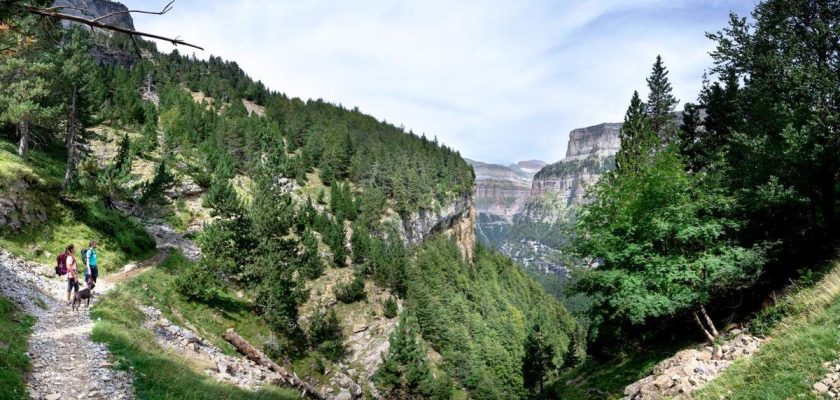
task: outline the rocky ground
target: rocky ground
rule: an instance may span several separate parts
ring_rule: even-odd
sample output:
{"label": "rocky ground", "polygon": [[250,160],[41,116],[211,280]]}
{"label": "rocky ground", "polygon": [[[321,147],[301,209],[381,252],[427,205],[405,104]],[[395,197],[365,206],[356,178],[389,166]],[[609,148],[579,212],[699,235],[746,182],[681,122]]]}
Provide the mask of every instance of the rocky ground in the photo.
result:
{"label": "rocky ground", "polygon": [[[110,354],[104,346],[89,340],[93,324],[86,308],[73,312],[65,302],[65,281],[56,277],[50,267],[25,261],[0,249],[0,276],[6,277],[6,282],[0,286],[0,293],[16,302],[29,314],[37,318],[31,335],[29,352],[32,368],[27,380],[31,398],[51,400],[66,399],[133,399],[131,375],[127,371],[115,370]],[[109,290],[112,285],[103,284],[94,291],[99,295]]]}
{"label": "rocky ground", "polygon": [[160,345],[197,364],[204,367],[204,372],[219,381],[229,383],[244,389],[252,390],[262,385],[269,384],[277,385],[283,382],[280,375],[243,357],[236,357],[225,355],[222,350],[202,338],[190,329],[178,326],[162,316],[161,311],[153,307],[140,306],[147,318],[144,327],[153,331],[157,340]]}
{"label": "rocky ground", "polygon": [[819,396],[827,397],[833,399],[840,399],[840,359],[831,362],[827,362],[822,365],[828,372],[824,375],[823,379],[813,385],[813,392]]}
{"label": "rocky ground", "polygon": [[177,232],[169,225],[163,222],[153,220],[143,223],[146,229],[155,239],[158,249],[177,249],[181,251],[185,257],[192,261],[197,261],[201,255],[201,250],[194,242],[186,238],[181,234]]}
{"label": "rocky ground", "polygon": [[665,398],[684,399],[692,392],[702,387],[719,375],[737,359],[751,355],[757,351],[764,340],[736,329],[728,333],[729,338],[722,345],[708,346],[697,349],[691,349],[680,351],[676,355],[661,362],[654,367],[653,374],[626,387],[624,400],[653,400]]}

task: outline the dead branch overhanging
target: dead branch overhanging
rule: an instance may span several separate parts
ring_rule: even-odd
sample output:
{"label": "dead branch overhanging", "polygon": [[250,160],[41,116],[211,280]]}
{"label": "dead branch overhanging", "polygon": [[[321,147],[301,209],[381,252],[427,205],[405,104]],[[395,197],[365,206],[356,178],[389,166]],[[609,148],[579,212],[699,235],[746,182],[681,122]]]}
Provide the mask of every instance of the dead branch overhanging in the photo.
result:
{"label": "dead branch overhanging", "polygon": [[162,10],[158,12],[141,10],[127,10],[114,12],[94,19],[91,21],[97,22],[104,19],[117,15],[129,13],[139,13],[157,15],[163,15],[172,9],[172,5],[175,0],[171,0]]}
{"label": "dead branch overhanging", "polygon": [[[88,19],[81,17],[40,8],[24,4],[22,7],[26,10],[34,14],[54,19],[72,21],[87,25],[93,28],[98,28],[133,35],[141,36],[169,42],[174,45],[181,45],[195,48],[200,50],[204,50],[202,47],[189,43],[177,38],[171,38],[153,34],[102,23],[95,20]],[[163,12],[168,12],[171,7],[171,2],[164,8]],[[157,14],[152,12],[148,13]]]}

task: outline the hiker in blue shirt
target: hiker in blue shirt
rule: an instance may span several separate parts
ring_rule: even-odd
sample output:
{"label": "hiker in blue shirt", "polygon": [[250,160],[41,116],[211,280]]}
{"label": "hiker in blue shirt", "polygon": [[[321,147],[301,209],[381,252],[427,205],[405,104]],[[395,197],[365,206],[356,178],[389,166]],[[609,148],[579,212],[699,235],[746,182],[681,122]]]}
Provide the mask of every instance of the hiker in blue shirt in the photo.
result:
{"label": "hiker in blue shirt", "polygon": [[96,249],[96,243],[92,239],[89,243],[89,248],[83,252],[83,259],[87,267],[85,274],[85,279],[86,283],[96,283],[98,276],[98,263]]}

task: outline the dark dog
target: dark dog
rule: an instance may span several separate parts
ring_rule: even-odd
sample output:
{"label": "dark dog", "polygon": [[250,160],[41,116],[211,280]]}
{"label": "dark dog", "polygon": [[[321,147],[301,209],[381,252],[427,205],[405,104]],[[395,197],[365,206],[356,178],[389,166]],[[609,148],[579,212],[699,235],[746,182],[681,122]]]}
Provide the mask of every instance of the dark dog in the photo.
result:
{"label": "dark dog", "polygon": [[86,300],[86,308],[89,308],[90,299],[91,299],[93,295],[91,291],[94,288],[95,284],[94,282],[90,282],[87,288],[77,291],[74,296],[72,304],[72,310],[77,311],[82,301],[82,300]]}

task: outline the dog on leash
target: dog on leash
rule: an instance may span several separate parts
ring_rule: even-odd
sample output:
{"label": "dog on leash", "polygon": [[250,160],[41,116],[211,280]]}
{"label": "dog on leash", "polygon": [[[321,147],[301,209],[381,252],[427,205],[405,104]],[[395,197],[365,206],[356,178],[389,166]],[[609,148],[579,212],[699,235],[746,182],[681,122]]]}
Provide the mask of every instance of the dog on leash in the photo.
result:
{"label": "dog on leash", "polygon": [[73,298],[72,307],[72,311],[77,311],[81,304],[82,300],[86,300],[86,308],[89,308],[90,300],[93,296],[92,292],[91,292],[95,285],[95,282],[90,281],[85,289],[80,290],[76,292]]}

